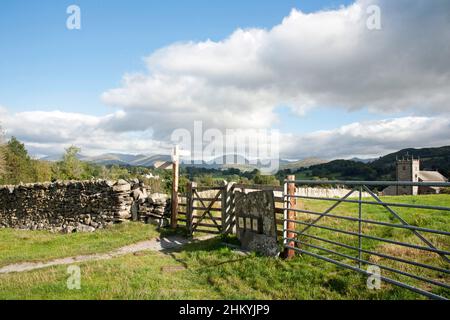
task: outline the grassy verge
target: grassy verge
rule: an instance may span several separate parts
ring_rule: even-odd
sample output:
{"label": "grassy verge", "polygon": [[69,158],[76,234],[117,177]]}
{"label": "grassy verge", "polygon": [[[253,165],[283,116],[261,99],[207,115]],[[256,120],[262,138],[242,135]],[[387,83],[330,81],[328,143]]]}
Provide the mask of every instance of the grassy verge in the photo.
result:
{"label": "grassy verge", "polygon": [[[423,298],[406,290],[384,284],[381,291],[373,291],[366,289],[366,279],[359,275],[307,257],[298,257],[291,261],[261,257],[255,255],[243,256],[232,251],[217,238],[200,243],[188,245],[183,251],[167,254],[148,252],[138,255],[130,255],[110,260],[85,263],[81,264],[81,290],[67,290],[66,283],[68,278],[67,265],[18,274],[0,275],[0,299],[421,299]],[[177,271],[174,267],[182,269]]]}
{"label": "grassy verge", "polygon": [[97,253],[104,253],[129,244],[156,237],[159,234],[154,226],[137,223],[127,223],[125,224],[115,225],[107,229],[97,231],[93,233],[56,234],[44,231],[31,231],[11,229],[0,229],[0,266],[18,262],[51,260],[57,258]]}

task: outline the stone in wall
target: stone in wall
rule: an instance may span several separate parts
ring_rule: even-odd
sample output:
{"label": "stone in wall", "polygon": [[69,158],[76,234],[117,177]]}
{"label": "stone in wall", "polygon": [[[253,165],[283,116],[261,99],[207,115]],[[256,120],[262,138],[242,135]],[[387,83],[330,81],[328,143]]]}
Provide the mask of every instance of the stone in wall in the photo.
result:
{"label": "stone in wall", "polygon": [[251,251],[255,251],[267,256],[277,256],[279,252],[277,237],[275,214],[274,196],[272,191],[259,191],[246,194],[242,192],[236,192],[234,201],[237,229],[237,236],[240,241],[243,248]]}
{"label": "stone in wall", "polygon": [[139,210],[138,219],[143,222],[155,225],[159,227],[166,227],[170,225],[171,207],[171,201],[167,194],[155,193],[149,195],[144,202],[139,204]]}
{"label": "stone in wall", "polygon": [[125,221],[131,217],[131,207],[133,200],[130,194],[131,184],[123,180],[115,182],[103,180],[94,181],[75,181],[33,184],[26,184],[15,186],[0,186],[0,227],[5,227],[34,230],[49,230],[55,232],[91,232],[121,221]]}

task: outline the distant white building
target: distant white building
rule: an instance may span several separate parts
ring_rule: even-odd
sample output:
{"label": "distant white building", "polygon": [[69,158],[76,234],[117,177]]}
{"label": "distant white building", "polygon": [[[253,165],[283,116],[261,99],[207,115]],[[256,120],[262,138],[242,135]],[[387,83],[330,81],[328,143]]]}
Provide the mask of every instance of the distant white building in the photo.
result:
{"label": "distant white building", "polygon": [[151,173],[147,174],[145,174],[144,177],[148,179],[152,179],[159,180],[160,178],[160,176],[158,175],[154,175]]}
{"label": "distant white building", "polygon": [[[437,171],[420,171],[420,160],[407,157],[406,159],[397,160],[396,167],[396,171],[397,181],[426,182],[448,182],[447,178]],[[399,195],[407,195],[430,194],[439,194],[441,189],[440,187],[408,186],[390,186],[383,190],[383,194],[388,196]]]}

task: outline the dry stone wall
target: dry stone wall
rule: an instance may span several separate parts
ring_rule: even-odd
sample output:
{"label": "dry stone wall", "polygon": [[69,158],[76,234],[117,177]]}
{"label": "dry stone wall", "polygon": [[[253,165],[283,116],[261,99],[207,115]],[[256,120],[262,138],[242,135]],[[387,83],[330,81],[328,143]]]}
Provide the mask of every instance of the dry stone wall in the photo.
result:
{"label": "dry stone wall", "polygon": [[170,225],[171,207],[171,199],[165,194],[156,193],[149,196],[144,203],[138,203],[139,206],[137,210],[137,219],[142,222],[155,225],[159,227],[166,227]]}
{"label": "dry stone wall", "polygon": [[142,213],[138,215],[139,220],[146,222],[153,222],[146,218],[157,212],[160,219],[164,218],[168,201],[155,203],[153,196],[147,196],[138,200],[134,199],[132,190],[135,183],[122,180],[115,182],[104,180],[95,181],[78,181],[20,185],[16,186],[0,186],[0,228],[14,228],[36,230],[49,230],[55,232],[91,232],[116,223],[132,220],[132,208],[137,206]]}
{"label": "dry stone wall", "polygon": [[[300,187],[296,189],[295,195],[300,196],[316,197],[331,198],[341,198],[347,195],[351,190],[347,188],[326,188]],[[356,191],[347,198],[355,198],[359,197],[359,193],[360,192]],[[275,196],[282,197],[284,193],[280,192],[274,192]],[[362,192],[362,197],[370,197],[370,194],[366,192]]]}

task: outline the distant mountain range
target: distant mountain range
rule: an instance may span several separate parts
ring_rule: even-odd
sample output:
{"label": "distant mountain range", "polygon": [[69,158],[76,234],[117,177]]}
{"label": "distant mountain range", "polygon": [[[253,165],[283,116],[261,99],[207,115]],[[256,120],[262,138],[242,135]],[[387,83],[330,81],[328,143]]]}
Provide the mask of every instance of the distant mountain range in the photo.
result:
{"label": "distant mountain range", "polygon": [[[78,158],[83,161],[89,162],[102,165],[139,166],[146,167],[152,167],[157,162],[171,161],[171,156],[165,155],[138,155],[115,153],[107,153],[96,156],[88,156],[80,154]],[[181,166],[188,167],[192,167],[212,169],[228,169],[232,168],[241,170],[242,171],[251,171],[261,166],[261,163],[255,165],[243,156],[237,155],[226,155],[213,159],[213,160],[200,163],[195,163],[188,161],[182,161]],[[326,160],[315,158],[309,158],[297,161],[280,160],[279,164],[281,169],[287,169],[294,170],[307,167],[318,164],[326,163]],[[40,160],[54,161],[58,161],[61,157],[52,156],[43,158]],[[232,160],[230,161],[229,156]]]}
{"label": "distant mountain range", "polygon": [[114,153],[110,153],[92,157],[80,155],[79,159],[83,161],[90,162],[103,165],[112,165],[133,166],[152,167],[156,162],[163,161],[171,161],[171,156],[165,155],[154,155],[150,156],[146,155],[137,155]]}
{"label": "distant mountain range", "polygon": [[[117,153],[109,153],[96,156],[88,156],[82,154],[78,155],[78,159],[84,161],[102,165],[110,165],[133,166],[140,166],[149,167],[153,166],[156,162],[161,161],[171,161],[171,157],[167,155],[153,155],[149,156],[140,154],[140,155],[125,154]],[[61,160],[61,156],[48,156],[40,159],[40,160],[51,161],[57,161]]]}
{"label": "distant mountain range", "polygon": [[[369,159],[353,158],[349,160],[335,160],[331,161],[315,158],[311,158],[295,161],[283,160],[282,158],[279,163],[280,171],[285,171],[295,173],[299,173],[305,176],[326,178],[341,179],[390,180],[395,178],[395,164],[396,158],[400,158],[408,155],[421,159],[421,170],[437,170],[447,177],[450,177],[450,145],[445,147],[416,149],[412,148],[404,149],[384,156],[377,159]],[[108,153],[102,155],[91,157],[80,154],[79,159],[85,161],[103,165],[141,166],[146,167],[152,167],[157,162],[171,161],[170,155],[138,155],[114,153]],[[260,166],[252,164],[244,157],[237,155],[231,155],[233,158],[233,164],[227,164],[229,155],[217,158],[212,161],[195,164],[190,162],[182,162],[181,166],[214,169],[227,169],[234,168],[243,171],[251,171]],[[47,157],[42,160],[54,161],[59,160],[57,157]]]}

